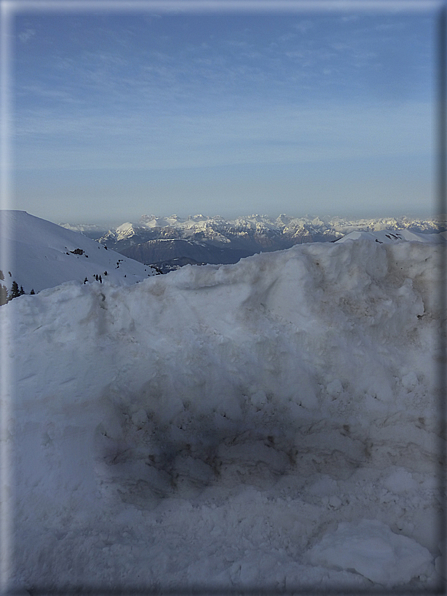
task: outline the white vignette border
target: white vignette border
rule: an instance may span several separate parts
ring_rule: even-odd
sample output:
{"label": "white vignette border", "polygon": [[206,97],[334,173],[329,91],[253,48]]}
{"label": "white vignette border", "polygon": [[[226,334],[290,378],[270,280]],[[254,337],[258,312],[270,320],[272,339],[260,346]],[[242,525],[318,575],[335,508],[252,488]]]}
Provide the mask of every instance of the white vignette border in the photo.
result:
{"label": "white vignette border", "polygon": [[[381,13],[395,14],[400,13],[434,13],[447,7],[445,0],[0,0],[0,209],[12,209],[14,192],[11,172],[12,160],[11,155],[14,114],[12,108],[13,86],[13,68],[12,29],[15,16],[29,12],[36,14],[48,12],[65,13],[93,13],[104,12],[125,13],[156,12],[166,14],[184,14],[201,13],[225,14],[242,12],[247,13],[298,13],[356,12],[376,14]],[[9,338],[13,338],[14,323],[11,317],[5,317],[3,329],[0,333],[0,550],[2,554],[0,564],[0,592],[6,592],[10,587],[10,576],[13,563],[12,558],[13,531],[12,514],[14,504],[13,483],[13,471],[11,463],[11,446],[8,437],[13,432],[11,428],[11,404],[14,392],[13,381],[13,367],[8,350]],[[0,253],[3,257],[0,264],[2,270],[2,261],[8,262],[10,249],[4,231],[0,228]],[[445,198],[438,189],[438,210],[446,209]],[[446,164],[437,164],[440,170]],[[443,178],[438,170],[438,177]]]}

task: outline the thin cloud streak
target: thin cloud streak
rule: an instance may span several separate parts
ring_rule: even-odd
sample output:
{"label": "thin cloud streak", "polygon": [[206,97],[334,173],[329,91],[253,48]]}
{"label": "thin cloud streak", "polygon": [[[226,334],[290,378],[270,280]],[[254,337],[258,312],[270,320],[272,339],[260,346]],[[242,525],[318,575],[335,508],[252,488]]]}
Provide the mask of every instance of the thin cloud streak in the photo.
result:
{"label": "thin cloud streak", "polygon": [[[16,130],[18,143],[17,160],[21,169],[46,169],[50,163],[55,168],[145,169],[188,168],[247,163],[271,163],[312,162],[358,158],[377,158],[387,156],[400,156],[431,153],[430,105],[415,103],[404,107],[370,108],[367,119],[364,110],[353,105],[348,111],[345,105],[331,108],[302,110],[280,105],[276,111],[257,109],[223,112],[219,115],[195,117],[172,115],[119,114],[98,120],[95,115],[72,119],[67,114],[56,116],[50,112],[43,119],[41,111],[22,119]],[[409,121],[415,122],[412,127],[407,126]]]}

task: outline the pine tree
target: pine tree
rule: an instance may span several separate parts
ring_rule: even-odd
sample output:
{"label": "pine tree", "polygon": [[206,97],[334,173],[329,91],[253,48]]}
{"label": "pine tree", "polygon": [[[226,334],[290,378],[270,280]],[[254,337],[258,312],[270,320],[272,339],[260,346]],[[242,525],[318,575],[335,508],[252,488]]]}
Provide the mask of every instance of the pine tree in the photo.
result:
{"label": "pine tree", "polygon": [[30,294],[30,295],[34,295],[35,293],[34,289],[31,289]]}
{"label": "pine tree", "polygon": [[12,284],[8,299],[9,301],[21,295],[20,294],[20,293],[18,285],[16,281],[13,281]]}
{"label": "pine tree", "polygon": [[19,295],[24,295],[25,293],[24,288],[23,290],[23,286],[20,286]]}
{"label": "pine tree", "polygon": [[4,275],[2,270],[0,270],[0,280],[3,281],[4,279]]}

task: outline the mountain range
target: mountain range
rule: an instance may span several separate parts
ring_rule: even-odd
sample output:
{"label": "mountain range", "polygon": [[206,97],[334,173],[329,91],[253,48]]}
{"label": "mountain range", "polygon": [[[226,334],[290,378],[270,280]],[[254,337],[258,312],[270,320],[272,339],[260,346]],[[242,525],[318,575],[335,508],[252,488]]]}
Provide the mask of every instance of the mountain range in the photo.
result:
{"label": "mountain range", "polygon": [[115,285],[131,285],[157,273],[166,273],[187,264],[230,264],[253,254],[290,248],[295,244],[322,241],[342,242],[363,237],[381,243],[401,241],[445,241],[446,232],[438,232],[444,228],[434,220],[389,219],[348,221],[343,219],[295,218],[283,215],[274,220],[268,217],[256,215],[228,221],[218,217],[213,218],[200,215],[183,219],[173,216],[168,218],[142,217],[138,224],[126,223],[106,232],[93,225],[61,226],[19,210],[0,210],[0,226],[2,241],[0,248],[0,284],[10,293],[13,280],[27,293],[54,287],[69,281],[92,283],[110,282]]}
{"label": "mountain range", "polygon": [[200,214],[183,218],[176,216],[162,217],[143,215],[137,223],[127,222],[106,231],[97,226],[60,224],[65,227],[79,231],[121,254],[166,272],[187,264],[229,264],[256,253],[286,249],[300,243],[329,241],[334,242],[352,232],[406,231],[427,234],[446,230],[445,218],[413,219],[408,217],[352,220],[340,217],[298,217],[282,214],[275,218],[264,215],[253,215],[227,220],[220,216],[209,217]]}

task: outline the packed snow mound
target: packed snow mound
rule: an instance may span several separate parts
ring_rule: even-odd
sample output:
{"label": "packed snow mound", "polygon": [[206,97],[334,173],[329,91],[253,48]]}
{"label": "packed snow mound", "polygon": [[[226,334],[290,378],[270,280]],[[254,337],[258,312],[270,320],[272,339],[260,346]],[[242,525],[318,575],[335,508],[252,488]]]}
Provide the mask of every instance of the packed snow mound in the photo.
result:
{"label": "packed snow mound", "polygon": [[80,233],[72,231],[22,211],[14,210],[0,210],[0,229],[2,237],[2,251],[0,255],[0,268],[3,272],[5,279],[2,283],[7,285],[8,289],[14,279],[28,293],[33,289],[37,292],[45,288],[54,287],[68,281],[76,280],[83,282],[86,277],[89,282],[96,281],[96,276],[106,279],[117,285],[131,285],[156,273],[152,268],[104,247]]}
{"label": "packed snow mound", "polygon": [[[8,494],[12,495],[10,583],[30,588],[92,585],[170,589],[322,589],[363,590],[375,585],[402,586],[423,590],[437,588],[440,578],[433,563],[440,553],[439,517],[442,505],[437,486],[439,438],[436,361],[441,360],[437,338],[442,314],[437,292],[445,246],[419,242],[378,243],[363,239],[351,242],[301,245],[282,252],[258,254],[234,265],[190,267],[122,289],[107,283],[85,285],[73,282],[30,296],[21,296],[0,309],[0,322],[14,381],[7,414],[10,431],[2,436],[13,465]],[[393,578],[388,561],[381,570],[379,551],[384,548],[398,572]],[[369,572],[364,561],[368,552],[375,555]]]}

